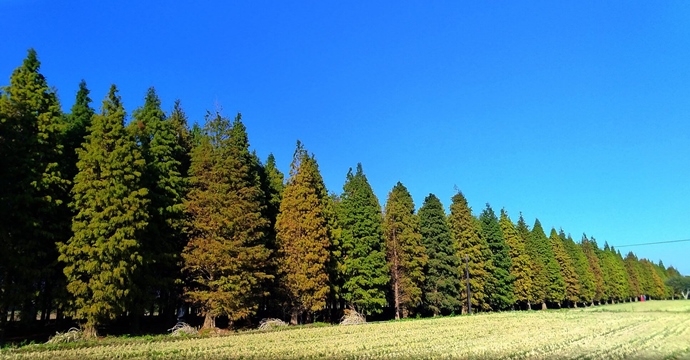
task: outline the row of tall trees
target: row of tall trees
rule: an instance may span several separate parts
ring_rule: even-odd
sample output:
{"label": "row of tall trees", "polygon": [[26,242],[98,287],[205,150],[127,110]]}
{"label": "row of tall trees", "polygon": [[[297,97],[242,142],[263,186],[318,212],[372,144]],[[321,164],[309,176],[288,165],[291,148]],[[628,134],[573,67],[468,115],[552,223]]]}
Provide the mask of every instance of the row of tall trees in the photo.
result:
{"label": "row of tall trees", "polygon": [[67,315],[82,322],[89,337],[110,320],[126,317],[135,331],[144,314],[156,314],[173,320],[182,302],[192,303],[204,318],[204,327],[215,327],[217,317],[227,318],[231,324],[262,314],[277,314],[293,323],[335,319],[347,308],[369,315],[389,309],[395,319],[413,314],[437,315],[468,311],[468,300],[474,310],[497,311],[520,308],[574,306],[633,299],[645,294],[659,299],[678,295],[664,280],[679,276],[675,269],[598,245],[595,239],[585,236],[577,243],[563,231],[551,230],[548,237],[538,219],[530,229],[521,215],[515,224],[503,209],[498,216],[489,205],[476,217],[460,190],[452,197],[448,214],[439,198],[430,193],[418,211],[407,188],[400,182],[393,187],[382,210],[360,163],[347,173],[341,194],[327,191],[316,158],[298,141],[286,180],[271,155],[264,163],[251,151],[247,131],[239,113],[232,121],[219,111],[207,113],[203,126],[190,129],[179,101],[167,115],[153,87],[148,92],[129,120],[114,84],[97,111],[92,108],[86,83],[82,81],[70,114],[63,114],[57,96],[41,73],[36,53],[31,49],[22,65],[15,70],[0,96],[0,249],[0,331],[4,331],[7,321],[57,318]]}

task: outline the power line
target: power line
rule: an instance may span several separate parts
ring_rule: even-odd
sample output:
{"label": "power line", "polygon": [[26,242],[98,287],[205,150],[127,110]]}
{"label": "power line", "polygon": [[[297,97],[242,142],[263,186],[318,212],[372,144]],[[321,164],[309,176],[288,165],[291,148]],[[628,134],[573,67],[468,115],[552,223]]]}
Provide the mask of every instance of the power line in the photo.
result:
{"label": "power line", "polygon": [[680,240],[676,240],[666,241],[654,242],[644,243],[632,244],[617,246],[614,247],[616,248],[631,247],[636,246],[653,245],[658,244],[675,243],[682,242],[686,242],[690,241],[690,239],[684,239]]}

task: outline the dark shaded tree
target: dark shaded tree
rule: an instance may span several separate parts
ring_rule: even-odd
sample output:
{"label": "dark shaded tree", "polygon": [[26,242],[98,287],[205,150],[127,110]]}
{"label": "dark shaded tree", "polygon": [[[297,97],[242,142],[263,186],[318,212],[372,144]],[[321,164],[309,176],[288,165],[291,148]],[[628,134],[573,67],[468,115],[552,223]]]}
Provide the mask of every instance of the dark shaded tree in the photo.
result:
{"label": "dark shaded tree", "polygon": [[482,232],[482,236],[487,243],[492,255],[492,259],[493,270],[489,281],[488,288],[489,304],[493,310],[497,311],[510,309],[515,302],[513,283],[515,278],[510,273],[512,264],[508,245],[507,245],[497,217],[488,203],[485,208],[479,216]]}
{"label": "dark shaded tree", "polygon": [[462,286],[460,269],[461,263],[457,253],[457,247],[453,240],[443,206],[438,198],[430,193],[425,199],[423,204],[418,213],[420,221],[420,232],[422,236],[422,243],[428,257],[428,261],[424,271],[426,275],[423,287],[424,306],[435,316],[442,314],[449,314],[461,307],[459,299]]}

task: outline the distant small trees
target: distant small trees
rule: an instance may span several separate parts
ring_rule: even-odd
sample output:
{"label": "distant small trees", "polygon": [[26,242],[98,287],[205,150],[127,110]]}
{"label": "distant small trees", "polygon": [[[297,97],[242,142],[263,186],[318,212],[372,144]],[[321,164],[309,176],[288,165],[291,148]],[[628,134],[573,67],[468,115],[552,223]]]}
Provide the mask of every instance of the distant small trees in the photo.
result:
{"label": "distant small trees", "polygon": [[675,276],[670,278],[666,280],[666,285],[671,287],[674,291],[682,295],[686,300],[690,294],[690,276]]}

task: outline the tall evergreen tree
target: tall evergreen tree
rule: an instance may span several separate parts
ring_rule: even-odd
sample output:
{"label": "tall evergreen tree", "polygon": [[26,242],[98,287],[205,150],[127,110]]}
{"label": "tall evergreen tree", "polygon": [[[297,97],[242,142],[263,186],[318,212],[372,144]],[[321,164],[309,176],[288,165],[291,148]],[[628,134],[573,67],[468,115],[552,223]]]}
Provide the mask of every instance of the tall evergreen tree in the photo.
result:
{"label": "tall evergreen tree", "polygon": [[527,304],[528,311],[532,309],[532,303],[545,305],[544,301],[546,288],[548,284],[545,271],[544,270],[544,265],[538,252],[537,247],[532,244],[532,234],[521,213],[516,226],[517,232],[525,244],[525,250],[531,261],[532,282],[529,293],[529,300]]}
{"label": "tall evergreen tree", "polygon": [[583,252],[587,258],[590,268],[590,270],[594,277],[595,291],[592,303],[601,301],[605,292],[605,287],[603,273],[598,258],[597,254],[599,250],[595,241],[588,239],[584,233],[580,244]]}
{"label": "tall evergreen tree", "polygon": [[[464,195],[458,191],[451,199],[449,222],[451,233],[458,248],[458,256],[462,262],[467,261],[469,266],[470,288],[471,295],[470,300],[473,308],[481,310],[490,310],[488,288],[493,268],[491,260],[491,252],[486,241],[481,235],[481,226],[478,220],[471,214],[471,210]],[[467,292],[466,286],[461,290],[462,313],[467,313]],[[461,273],[466,275],[464,263],[460,268]]]}
{"label": "tall evergreen tree", "polygon": [[249,147],[246,130],[239,113],[232,123],[220,114],[207,115],[204,131],[200,138],[200,144],[193,150],[190,171],[190,189],[184,203],[189,222],[186,226],[189,240],[182,254],[184,261],[183,269],[189,276],[192,282],[186,292],[187,299],[200,306],[205,317],[204,328],[214,328],[216,316],[227,315],[231,323],[256,313],[258,297],[263,294],[262,284],[272,277],[264,272],[271,252],[265,246],[265,232],[269,222],[262,215],[262,200],[264,196]]}
{"label": "tall evergreen tree", "polygon": [[565,287],[563,296],[563,300],[571,304],[576,304],[579,299],[580,285],[574,266],[573,261],[566,250],[564,242],[565,242],[565,235],[561,229],[560,235],[553,227],[551,230],[549,239],[551,244],[551,249],[560,271],[561,278],[563,279]]}
{"label": "tall evergreen tree", "polygon": [[305,312],[309,313],[324,309],[329,291],[329,279],[328,268],[330,243],[325,200],[327,196],[314,158],[310,156],[298,140],[291,167],[290,176],[285,187],[276,224],[278,252],[278,266],[281,285],[285,288],[290,300],[291,312],[291,323],[296,324],[300,315]]}
{"label": "tall evergreen tree", "polygon": [[149,202],[148,207],[149,221],[141,245],[141,252],[143,259],[142,279],[139,279],[140,288],[130,310],[134,315],[143,314],[144,306],[152,307],[155,300],[161,308],[170,312],[176,298],[175,288],[180,276],[179,257],[186,242],[182,235],[183,221],[183,201],[187,188],[187,181],[182,172],[182,162],[184,158],[184,150],[180,143],[175,125],[166,117],[154,88],[149,88],[145,97],[144,105],[134,111],[130,129],[139,145],[146,165],[142,178],[143,184],[149,191]]}
{"label": "tall evergreen tree", "polygon": [[533,281],[532,265],[528,254],[525,249],[525,243],[510,219],[506,211],[502,208],[499,223],[499,224],[506,243],[509,248],[509,254],[511,261],[510,274],[514,280],[513,287],[513,300],[525,304],[529,303],[531,300]]}
{"label": "tall evergreen tree", "polygon": [[384,214],[384,232],[386,240],[387,259],[391,274],[392,293],[396,319],[408,317],[410,310],[421,304],[422,294],[422,286],[424,279],[423,267],[427,264],[428,258],[423,248],[419,220],[415,213],[415,207],[410,193],[402,183],[398,182],[389,193]]}
{"label": "tall evergreen tree", "polygon": [[575,243],[572,237],[568,236],[564,242],[566,250],[573,262],[573,264],[578,280],[579,285],[578,300],[574,302],[574,306],[577,307],[578,302],[588,304],[592,303],[595,293],[595,282],[593,273],[591,271],[587,258],[582,250],[582,247]]}
{"label": "tall evergreen tree", "polygon": [[52,304],[52,292],[63,285],[57,265],[57,250],[54,242],[65,240],[69,233],[69,212],[66,208],[69,182],[61,171],[60,163],[63,153],[61,138],[64,128],[64,121],[57,96],[40,71],[40,63],[34,50],[30,49],[21,66],[15,69],[10,78],[10,84],[0,92],[0,163],[2,167],[0,174],[0,245],[0,315],[0,341],[2,341],[6,310],[10,307],[21,309],[24,319],[34,319],[39,305],[44,319]]}
{"label": "tall evergreen tree", "polygon": [[482,233],[482,237],[486,240],[492,255],[493,270],[489,282],[489,304],[493,310],[506,310],[512,307],[515,302],[513,283],[515,279],[511,274],[512,260],[511,262],[510,251],[500,227],[498,219],[490,205],[487,202],[486,207],[480,215],[479,219],[481,223]]}
{"label": "tall evergreen tree", "polygon": [[77,149],[81,148],[88,134],[92,118],[95,112],[91,107],[92,100],[89,96],[90,92],[84,79],[79,84],[75,102],[71,109],[71,113],[67,117],[67,125],[65,129],[64,140],[63,139],[64,149],[65,177],[72,181],[77,174],[78,170],[76,165],[78,161]]}
{"label": "tall evergreen tree", "polygon": [[425,199],[423,204],[418,213],[420,220],[420,232],[422,236],[422,243],[428,258],[428,262],[424,272],[426,274],[423,288],[424,306],[435,316],[441,314],[449,314],[461,307],[459,299],[462,286],[460,270],[461,263],[457,253],[457,247],[452,238],[443,206],[438,198],[433,194],[429,194]]}
{"label": "tall evergreen tree", "polygon": [[529,246],[535,249],[536,253],[543,265],[543,276],[546,280],[546,284],[544,296],[542,300],[542,309],[546,309],[546,302],[559,303],[565,298],[565,283],[560,271],[559,266],[551,247],[549,239],[546,236],[540,222],[536,219],[531,233]]}
{"label": "tall evergreen tree", "polygon": [[638,260],[633,252],[629,252],[624,259],[625,269],[627,273],[629,281],[628,296],[637,300],[643,294],[641,281],[639,272],[638,267]]}
{"label": "tall evergreen tree", "polygon": [[339,205],[341,234],[341,251],[343,274],[342,298],[346,301],[348,305],[365,314],[380,313],[386,304],[385,290],[389,282],[389,271],[386,261],[386,251],[383,233],[383,222],[380,205],[359,163],[354,174],[350,168],[347,175]]}
{"label": "tall evergreen tree", "polygon": [[79,172],[75,178],[73,190],[73,207],[77,213],[72,222],[73,235],[67,243],[60,244],[60,260],[66,263],[64,272],[68,280],[67,288],[73,297],[74,317],[85,320],[85,333],[91,337],[96,336],[96,326],[125,312],[138,272],[142,270],[141,235],[147,224],[148,191],[143,186],[141,178],[145,166],[145,162],[134,141],[124,128],[125,112],[114,84],[104,101],[100,114],[93,117],[92,130],[82,148],[78,150],[79,161],[77,165]]}

